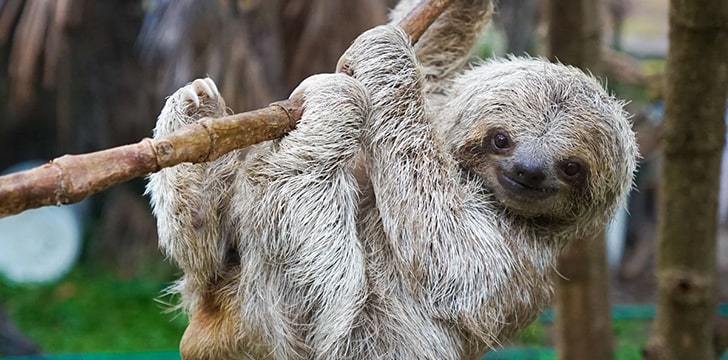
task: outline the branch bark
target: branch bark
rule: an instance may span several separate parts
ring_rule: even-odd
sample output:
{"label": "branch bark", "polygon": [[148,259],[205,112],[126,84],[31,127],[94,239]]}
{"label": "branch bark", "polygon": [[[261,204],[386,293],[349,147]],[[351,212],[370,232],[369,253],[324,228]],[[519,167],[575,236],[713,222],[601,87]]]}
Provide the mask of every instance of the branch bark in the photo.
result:
{"label": "branch bark", "polygon": [[[80,155],[67,155],[51,160],[48,164],[28,170],[0,177],[0,217],[16,214],[28,209],[49,205],[58,205],[76,202],[116,184],[185,162],[199,163],[213,160],[230,151],[281,137],[294,128],[302,113],[302,105],[299,100],[285,100],[271,104],[266,108],[219,118],[207,118],[162,138],[152,139],[147,138],[137,143]],[[411,41],[415,43],[440,14],[451,4],[453,0],[423,0],[399,25],[411,36]]]}

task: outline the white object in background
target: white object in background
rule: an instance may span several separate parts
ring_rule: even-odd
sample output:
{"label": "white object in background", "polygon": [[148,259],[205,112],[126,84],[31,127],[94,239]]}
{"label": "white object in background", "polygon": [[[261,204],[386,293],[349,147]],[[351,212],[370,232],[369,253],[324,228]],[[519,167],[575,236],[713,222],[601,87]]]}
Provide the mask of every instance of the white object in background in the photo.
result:
{"label": "white object in background", "polygon": [[14,282],[25,283],[51,282],[59,279],[70,270],[79,254],[81,239],[80,227],[73,211],[66,207],[44,207],[25,211],[16,215],[0,219],[0,271],[5,277]]}
{"label": "white object in background", "polygon": [[[51,206],[28,210],[16,215],[0,218],[0,274],[11,281],[19,283],[43,283],[56,281],[66,274],[73,266],[80,252],[81,244],[81,223],[77,205],[72,206]],[[31,162],[14,166],[5,173],[17,171],[39,165]]]}
{"label": "white object in background", "polygon": [[624,207],[620,207],[608,224],[605,235],[606,245],[606,252],[607,262],[610,270],[615,271],[621,263],[623,257],[627,234],[629,218],[628,210]]}

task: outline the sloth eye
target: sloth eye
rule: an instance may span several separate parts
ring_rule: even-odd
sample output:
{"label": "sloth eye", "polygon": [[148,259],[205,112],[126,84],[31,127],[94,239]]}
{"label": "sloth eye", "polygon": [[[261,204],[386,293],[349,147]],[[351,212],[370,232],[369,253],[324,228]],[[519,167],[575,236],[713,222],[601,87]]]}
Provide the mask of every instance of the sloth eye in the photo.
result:
{"label": "sloth eye", "polygon": [[568,162],[563,165],[563,170],[566,175],[572,177],[578,175],[581,170],[581,167],[578,163],[574,162]]}
{"label": "sloth eye", "polygon": [[505,150],[509,148],[510,148],[511,144],[509,139],[507,135],[506,134],[502,132],[497,132],[493,137],[492,141],[493,145],[496,150]]}
{"label": "sloth eye", "polygon": [[560,172],[565,180],[570,181],[578,181],[583,178],[588,171],[588,167],[581,159],[575,158],[567,159],[559,164]]}

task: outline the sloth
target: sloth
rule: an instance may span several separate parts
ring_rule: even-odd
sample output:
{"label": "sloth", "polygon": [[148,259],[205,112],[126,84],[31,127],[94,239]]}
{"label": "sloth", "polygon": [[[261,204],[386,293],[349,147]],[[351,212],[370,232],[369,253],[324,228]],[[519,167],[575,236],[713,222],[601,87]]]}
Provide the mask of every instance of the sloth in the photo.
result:
{"label": "sloth", "polygon": [[[591,236],[601,230],[630,189],[639,151],[622,103],[607,93],[597,80],[575,68],[535,58],[509,58],[468,65],[467,54],[493,10],[489,0],[456,0],[413,48],[406,34],[395,25],[382,25],[362,34],[339,60],[339,73],[315,75],[303,81],[291,96],[303,99],[304,112],[296,128],[283,138],[231,153],[207,164],[182,164],[150,175],[148,190],[157,220],[161,248],[181,267],[184,276],[175,286],[190,322],[179,345],[183,359],[343,359],[470,359],[498,346],[535,319],[551,299],[555,259],[572,240]],[[154,136],[162,136],[203,117],[225,115],[226,107],[212,79],[197,79],[169,97],[159,117]],[[416,1],[403,1],[392,11],[392,24],[396,24]]]}

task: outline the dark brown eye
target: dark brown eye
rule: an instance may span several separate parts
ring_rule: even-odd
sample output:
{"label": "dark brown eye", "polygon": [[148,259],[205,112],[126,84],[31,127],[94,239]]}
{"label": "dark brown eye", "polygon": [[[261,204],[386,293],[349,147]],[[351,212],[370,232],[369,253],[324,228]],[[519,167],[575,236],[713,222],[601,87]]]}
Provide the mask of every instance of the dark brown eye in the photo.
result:
{"label": "dark brown eye", "polygon": [[571,182],[580,182],[586,178],[588,174],[589,170],[588,164],[581,159],[577,158],[569,158],[559,163],[559,172],[564,180]]}
{"label": "dark brown eye", "polygon": [[564,174],[571,177],[578,175],[581,171],[581,166],[578,162],[567,162],[562,166]]}
{"label": "dark brown eye", "polygon": [[504,150],[510,148],[511,144],[509,139],[507,135],[501,132],[494,134],[493,141],[493,146],[498,150]]}

